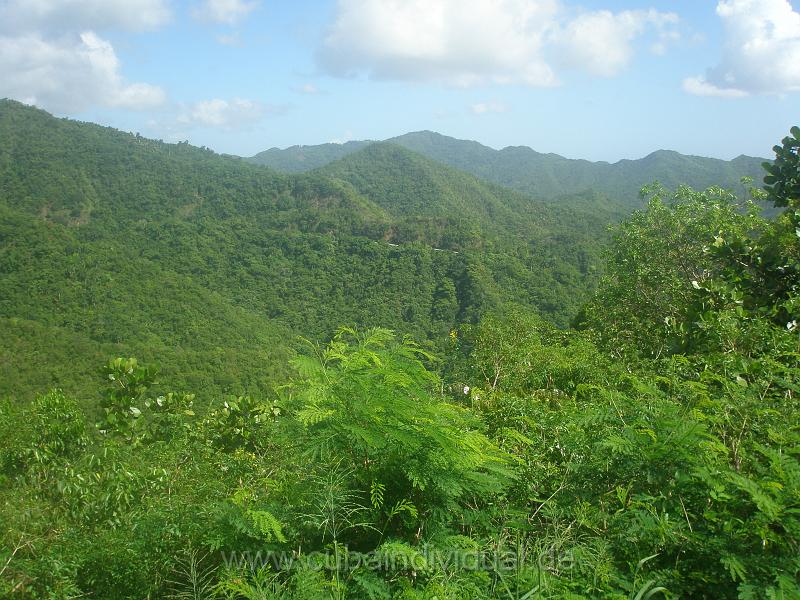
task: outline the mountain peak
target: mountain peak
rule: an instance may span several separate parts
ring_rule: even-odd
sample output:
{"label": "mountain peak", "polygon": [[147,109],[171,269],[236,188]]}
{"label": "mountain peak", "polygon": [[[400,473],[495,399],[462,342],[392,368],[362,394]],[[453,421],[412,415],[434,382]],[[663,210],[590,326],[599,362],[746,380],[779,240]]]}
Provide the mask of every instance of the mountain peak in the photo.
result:
{"label": "mountain peak", "polygon": [[644,159],[660,157],[666,157],[683,156],[676,151],[667,149],[658,149],[645,156]]}

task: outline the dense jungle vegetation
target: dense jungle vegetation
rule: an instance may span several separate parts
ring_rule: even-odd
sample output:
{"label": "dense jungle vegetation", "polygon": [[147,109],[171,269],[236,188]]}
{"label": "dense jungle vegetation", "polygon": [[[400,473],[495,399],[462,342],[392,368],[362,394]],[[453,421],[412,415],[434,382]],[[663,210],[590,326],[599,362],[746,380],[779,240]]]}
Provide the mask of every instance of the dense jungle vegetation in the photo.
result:
{"label": "dense jungle vegetation", "polygon": [[[11,101],[0,106],[0,594],[13,598],[171,598],[292,599],[796,598],[800,597],[800,329],[800,128],[793,128],[748,201],[722,188],[647,188],[647,206],[628,216],[607,238],[604,227],[616,214],[533,200],[391,144],[372,144],[311,174],[285,175],[185,144],[171,145],[100,127],[58,119]],[[776,218],[760,216],[764,202],[776,207]]]}

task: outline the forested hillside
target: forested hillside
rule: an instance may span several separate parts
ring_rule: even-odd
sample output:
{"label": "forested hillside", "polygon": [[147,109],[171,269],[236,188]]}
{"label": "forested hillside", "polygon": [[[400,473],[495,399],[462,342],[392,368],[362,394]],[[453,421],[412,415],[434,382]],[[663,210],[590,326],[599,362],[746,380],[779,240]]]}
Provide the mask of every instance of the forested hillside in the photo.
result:
{"label": "forested hillside", "polygon": [[[172,381],[208,400],[224,392],[266,391],[300,336],[327,340],[340,325],[389,326],[439,347],[449,330],[511,300],[536,307],[556,324],[568,324],[596,277],[606,224],[586,213],[550,207],[484,183],[398,148],[373,148],[362,159],[360,180],[347,176],[346,169],[289,177],[184,144],[166,144],[94,125],[56,119],[41,111],[6,100],[0,104],[0,307],[3,361],[0,394],[13,392],[29,396],[56,384],[71,392],[96,392],[96,385],[87,386],[99,355],[124,354],[159,363]],[[420,168],[405,172],[390,168],[400,158]],[[63,356],[70,354],[72,367],[65,372]]]}
{"label": "forested hillside", "polygon": [[[524,146],[512,147],[495,150],[473,141],[460,140],[429,131],[410,133],[386,140],[437,161],[495,183],[542,200],[553,200],[587,192],[601,193],[611,199],[616,207],[628,211],[635,207],[642,207],[639,192],[643,186],[656,181],[670,189],[684,184],[700,190],[715,185],[743,193],[740,178],[746,176],[760,180],[762,158],[740,156],[731,161],[684,155],[671,151],[659,150],[639,160],[623,160],[613,164],[565,158],[555,154],[543,154]],[[339,145],[329,144],[288,148],[284,150],[274,149],[258,154],[247,160],[287,172],[300,172],[313,169],[362,149],[371,142],[361,141]]]}
{"label": "forested hillside", "polygon": [[[337,254],[333,226],[351,231],[347,253],[363,264],[362,281],[372,281],[377,257],[429,266],[446,277],[467,252],[433,251],[420,243],[398,255],[365,234],[386,231],[398,214],[436,215],[434,208],[408,200],[395,206],[394,162],[418,175],[421,192],[447,173],[394,146],[378,146],[333,167],[337,179],[285,179],[184,146],[167,146],[9,106],[4,107],[3,128],[36,140],[37,123],[50,132],[33,156],[19,137],[5,150],[4,201],[3,226],[3,301],[30,318],[4,321],[3,360],[24,364],[2,372],[32,388],[54,360],[65,383],[95,379],[103,392],[92,400],[54,388],[29,402],[18,391],[0,402],[0,596],[15,598],[146,598],[258,600],[625,599],[695,598],[775,600],[800,598],[800,157],[800,127],[783,141],[764,181],[747,202],[717,187],[704,190],[651,188],[647,206],[618,226],[606,255],[605,273],[570,329],[554,327],[531,306],[504,303],[440,333],[439,353],[429,352],[411,338],[381,327],[340,328],[327,342],[305,341],[271,378],[272,386],[239,396],[222,396],[218,376],[226,370],[234,382],[262,381],[289,322],[263,316],[250,282],[247,240],[266,251],[289,239]],[[99,361],[98,353],[135,349],[174,361],[174,344],[194,349],[207,363],[203,378],[177,369],[159,375],[149,362],[123,357]],[[393,319],[426,292],[403,281],[368,307],[379,318]],[[460,305],[444,300],[445,319],[402,313],[396,327],[450,325]],[[381,202],[365,203],[359,169],[386,176]],[[325,283],[324,269],[353,268],[342,258],[322,265],[302,263]],[[54,161],[66,176],[55,182],[25,176],[25,166],[44,176]],[[336,312],[349,306],[324,294],[312,301]],[[775,221],[761,218],[758,203],[769,202],[782,212]],[[208,357],[227,350],[235,356],[217,372]],[[275,221],[294,236],[259,245],[256,240],[273,240]],[[104,170],[105,160],[128,164],[123,173]],[[212,406],[198,403],[193,393],[211,392]],[[495,189],[462,178],[479,195]],[[258,237],[239,216],[239,209],[258,225]],[[80,372],[81,364],[96,359],[96,373]],[[94,219],[114,232],[107,235],[92,226]],[[68,135],[70,150],[52,142]],[[495,207],[489,194],[479,210]],[[138,206],[153,207],[145,219]]]}
{"label": "forested hillside", "polygon": [[336,160],[370,145],[371,141],[349,141],[342,144],[331,143],[316,145],[294,146],[284,149],[272,148],[259,153],[247,160],[256,164],[268,166],[280,172],[293,173],[301,173],[324,166]]}
{"label": "forested hillside", "polygon": [[[376,143],[314,172],[352,185],[357,191],[388,212],[396,222],[411,233],[392,232],[404,240],[410,235],[422,236],[437,245],[454,250],[483,247],[511,250],[526,245],[530,255],[547,256],[560,244],[576,250],[559,256],[559,262],[576,265],[576,255],[595,241],[604,239],[606,229],[618,215],[600,204],[582,209],[559,207],[555,209],[524,195],[479,179],[462,171],[447,167],[394,144]],[[575,204],[589,204],[585,198],[576,197]]]}

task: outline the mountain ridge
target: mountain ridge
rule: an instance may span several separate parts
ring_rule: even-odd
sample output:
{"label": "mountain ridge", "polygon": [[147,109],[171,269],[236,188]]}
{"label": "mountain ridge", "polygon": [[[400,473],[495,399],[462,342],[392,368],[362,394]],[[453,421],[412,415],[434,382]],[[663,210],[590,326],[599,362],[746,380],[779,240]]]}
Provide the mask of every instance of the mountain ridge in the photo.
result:
{"label": "mountain ridge", "polygon": [[615,161],[601,160],[594,160],[577,157],[570,157],[554,152],[541,152],[530,146],[523,144],[512,144],[496,148],[475,140],[459,138],[428,129],[408,131],[403,134],[382,139],[374,139],[350,140],[343,142],[324,142],[317,144],[293,144],[285,147],[277,146],[272,146],[250,157],[240,156],[246,160],[250,161],[268,152],[280,152],[302,150],[325,147],[338,147],[344,149],[384,142],[397,143],[405,138],[414,138],[418,136],[427,136],[474,145],[483,149],[498,153],[504,151],[520,149],[529,150],[540,156],[556,157],[564,160],[584,162],[594,164],[614,165],[627,161],[638,161],[653,155],[661,153],[679,155],[691,158],[695,158],[725,162],[733,162],[742,158],[768,161],[769,159],[742,153],[731,159],[727,159],[699,154],[688,154],[669,148],[658,148],[639,158],[621,158]]}
{"label": "mountain ridge", "polygon": [[596,191],[603,193],[628,209],[641,206],[639,192],[643,186],[657,181],[670,188],[685,184],[702,189],[715,185],[738,190],[741,177],[748,176],[760,182],[764,158],[741,155],[731,160],[683,154],[673,150],[658,149],[639,159],[622,159],[614,163],[570,158],[553,153],[541,153],[527,146],[507,146],[498,150],[472,140],[462,140],[428,130],[421,130],[378,141],[365,140],[348,142],[341,145],[295,146],[282,150],[274,148],[244,160],[282,171],[299,172],[319,168],[356,152],[371,144],[388,142],[399,145],[436,161],[469,173],[478,177],[542,200],[554,201],[566,195]]}

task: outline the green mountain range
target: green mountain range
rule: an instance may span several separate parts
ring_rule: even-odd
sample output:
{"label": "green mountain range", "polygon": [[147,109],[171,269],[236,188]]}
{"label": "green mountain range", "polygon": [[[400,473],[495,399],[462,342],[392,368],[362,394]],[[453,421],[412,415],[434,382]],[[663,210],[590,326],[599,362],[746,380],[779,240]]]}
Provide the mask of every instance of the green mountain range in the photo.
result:
{"label": "green mountain range", "polygon": [[[386,140],[439,162],[472,174],[478,177],[543,200],[554,200],[566,196],[591,191],[603,194],[627,208],[640,206],[639,191],[643,186],[657,181],[670,189],[685,184],[700,190],[716,184],[737,191],[741,189],[740,179],[745,175],[759,182],[763,176],[762,158],[741,156],[729,161],[681,154],[673,151],[659,150],[639,160],[624,160],[614,163],[569,159],[556,154],[543,154],[524,146],[508,147],[496,150],[473,141],[461,140],[428,131],[410,133]],[[286,172],[302,172],[314,169],[358,151],[375,142],[365,141],[352,141],[342,145],[294,146],[282,150],[273,147],[246,160]]]}
{"label": "green mountain range", "polygon": [[310,174],[286,175],[183,143],[167,144],[96,125],[61,119],[12,101],[2,101],[0,105],[0,343],[2,350],[0,395],[38,393],[56,384],[73,393],[94,393],[84,387],[103,357],[128,354],[159,363],[170,381],[207,397],[269,389],[300,336],[326,340],[340,325],[388,326],[434,345],[446,343],[447,333],[459,323],[475,320],[487,310],[510,301],[534,307],[553,322],[565,326],[595,282],[606,221],[580,209],[548,205],[432,161],[393,144],[375,144]]}

